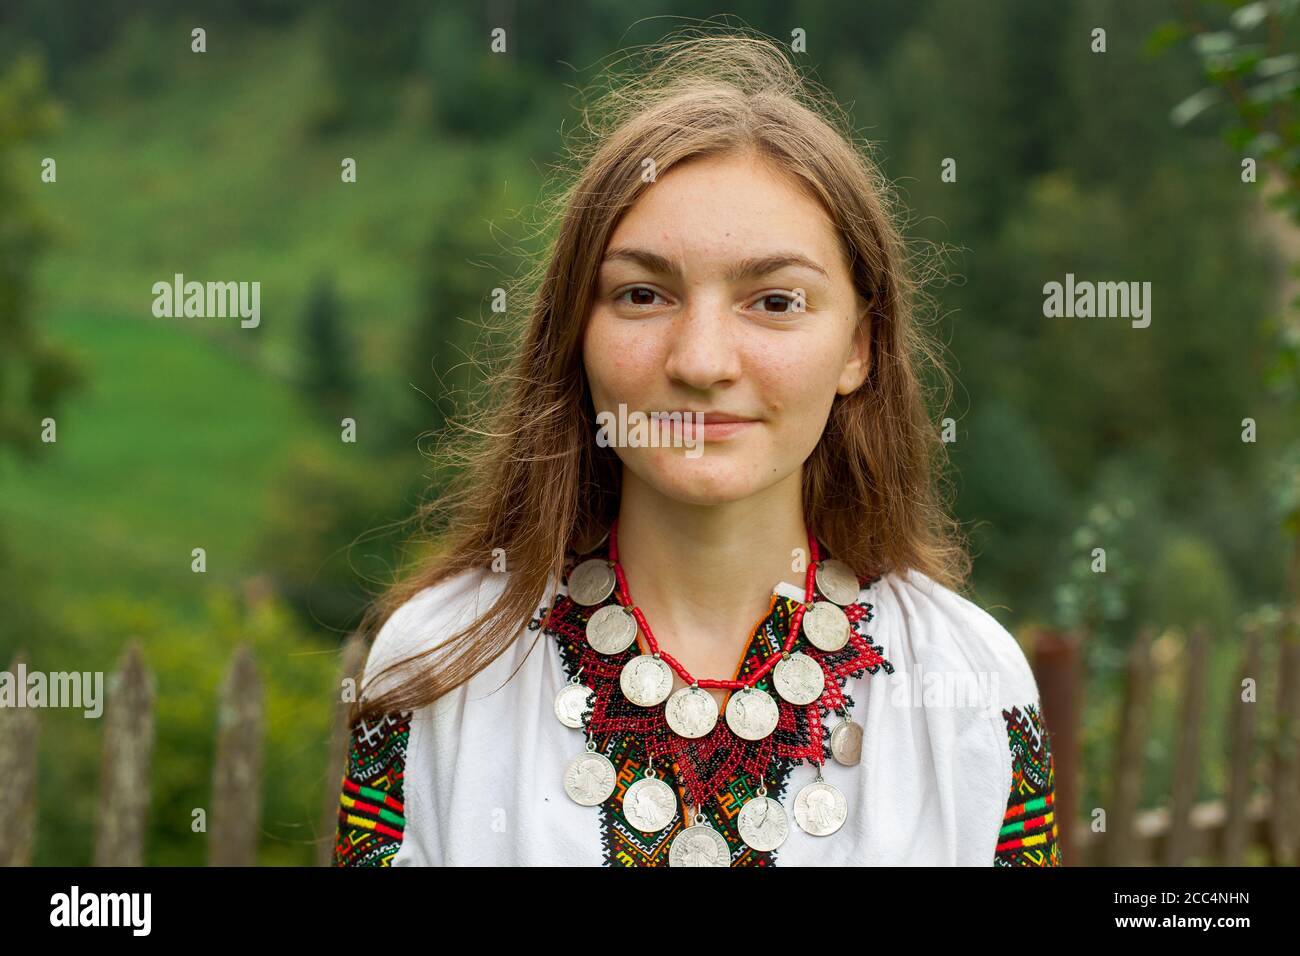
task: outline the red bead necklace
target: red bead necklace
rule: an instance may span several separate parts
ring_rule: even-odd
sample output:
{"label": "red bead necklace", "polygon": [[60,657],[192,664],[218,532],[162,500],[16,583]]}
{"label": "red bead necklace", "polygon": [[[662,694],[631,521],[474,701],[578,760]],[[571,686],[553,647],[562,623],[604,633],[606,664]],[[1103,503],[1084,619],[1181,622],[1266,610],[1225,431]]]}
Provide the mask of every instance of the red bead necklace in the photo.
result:
{"label": "red bead necklace", "polygon": [[790,652],[797,640],[805,611],[815,601],[815,573],[820,553],[815,539],[810,530],[808,542],[810,559],[806,573],[804,601],[793,612],[789,632],[782,648],[768,659],[744,681],[709,679],[696,681],[673,656],[661,650],[640,608],[633,604],[624,572],[618,558],[617,535],[617,518],[611,524],[609,535],[609,556],[617,581],[617,597],[620,603],[632,613],[645,636],[651,654],[663,658],[686,685],[729,690],[738,690],[756,685],[780,660]]}

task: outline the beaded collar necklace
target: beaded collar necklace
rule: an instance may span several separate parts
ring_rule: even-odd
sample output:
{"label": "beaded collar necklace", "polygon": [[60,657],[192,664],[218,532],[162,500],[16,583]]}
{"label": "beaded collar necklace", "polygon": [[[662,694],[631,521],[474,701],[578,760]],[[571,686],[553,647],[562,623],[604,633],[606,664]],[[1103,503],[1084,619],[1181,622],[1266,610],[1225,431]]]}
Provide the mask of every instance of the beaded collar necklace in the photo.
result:
{"label": "beaded collar necklace", "polygon": [[[780,715],[776,699],[755,685],[771,672],[774,690],[790,704],[807,705],[821,698],[827,676],[818,660],[793,649],[800,633],[816,648],[831,653],[847,644],[852,627],[842,608],[858,600],[859,581],[849,565],[834,559],[821,559],[815,536],[809,534],[810,563],[806,573],[804,599],[794,610],[788,635],[779,650],[743,680],[697,679],[659,645],[641,609],[635,605],[618,554],[617,520],[610,526],[608,557],[583,560],[568,576],[568,593],[573,602],[587,607],[603,604],[613,593],[617,603],[598,608],[587,621],[583,635],[592,649],[604,656],[620,655],[635,643],[639,628],[650,651],[630,658],[619,671],[619,688],[626,700],[640,709],[663,708],[664,719],[673,732],[685,738],[700,738],[715,730],[720,712],[716,701],[704,688],[729,689],[725,720],[728,730],[747,741],[760,741],[775,730]],[[584,807],[601,804],[611,796],[617,783],[614,765],[597,749],[588,724],[596,691],[582,683],[579,671],[554,699],[557,718],[569,728],[586,729],[587,747],[564,768],[563,785],[570,798]],[[626,790],[621,801],[625,818],[642,833],[655,833],[669,825],[676,815],[677,795],[656,773],[650,755],[645,775]],[[794,800],[795,823],[816,837],[834,834],[847,818],[847,802],[839,789],[824,780],[819,760],[816,779],[802,788]],[[761,786],[740,810],[736,828],[744,842],[757,850],[774,850],[789,836],[789,820],[784,806]],[[726,838],[708,823],[699,805],[686,817],[694,821],[675,837],[669,849],[669,865],[730,865]],[[831,751],[837,762],[852,766],[860,760],[862,728],[851,720],[843,720],[831,735]],[[687,685],[672,693],[674,671]]]}

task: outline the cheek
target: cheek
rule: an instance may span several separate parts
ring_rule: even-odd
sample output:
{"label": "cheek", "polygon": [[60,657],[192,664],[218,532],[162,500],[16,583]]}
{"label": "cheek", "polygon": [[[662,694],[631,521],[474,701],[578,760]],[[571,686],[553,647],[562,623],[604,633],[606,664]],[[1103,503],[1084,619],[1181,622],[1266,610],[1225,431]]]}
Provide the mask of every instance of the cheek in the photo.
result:
{"label": "cheek", "polygon": [[594,398],[599,406],[608,408],[636,393],[641,383],[653,367],[655,344],[637,331],[633,323],[613,321],[596,309],[588,322],[583,341],[583,360]]}
{"label": "cheek", "polygon": [[770,410],[785,427],[802,430],[811,427],[821,428],[835,395],[839,365],[833,349],[820,342],[814,341],[785,341],[751,353],[747,369],[751,377],[757,382]]}

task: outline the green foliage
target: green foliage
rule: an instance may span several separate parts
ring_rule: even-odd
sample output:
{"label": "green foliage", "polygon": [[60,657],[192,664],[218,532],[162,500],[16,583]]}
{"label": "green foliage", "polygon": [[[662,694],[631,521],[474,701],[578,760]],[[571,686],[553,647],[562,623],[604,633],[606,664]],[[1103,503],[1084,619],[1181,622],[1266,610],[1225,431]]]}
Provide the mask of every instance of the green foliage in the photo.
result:
{"label": "green foliage", "polygon": [[339,443],[337,450],[321,442],[292,446],[269,486],[255,559],[283,596],[320,629],[346,634],[355,625],[369,597],[391,579],[398,534],[390,522],[391,505],[411,483],[398,460],[385,468],[363,449],[370,440],[364,418],[358,425],[358,445]]}
{"label": "green foliage", "polygon": [[[960,476],[959,512],[985,520],[972,528],[972,539],[982,580],[997,582],[1000,594],[1035,595],[1043,568],[1058,559],[1058,541],[1066,529],[1063,517],[1071,511],[1071,492],[1048,449],[1034,418],[1004,399],[993,399],[971,410],[968,423],[959,424],[958,441],[950,448],[953,467]],[[1031,613],[1044,611],[1039,600],[1030,605],[1022,597],[1021,609]],[[997,457],[982,453],[986,448],[999,448]],[[987,520],[986,516],[998,516],[996,523]]]}
{"label": "green foliage", "polygon": [[[264,691],[262,839],[259,863],[270,865],[311,865],[312,845],[327,796],[338,782],[326,779],[328,728],[337,691],[337,659],[327,644],[303,628],[285,606],[272,599],[249,605],[215,589],[206,593],[200,615],[179,614],[160,601],[144,598],[109,597],[83,602],[63,616],[69,633],[64,654],[38,653],[31,666],[112,671],[128,639],[138,639],[154,682],[154,754],[145,862],[151,865],[203,865],[207,858],[207,834],[192,830],[192,809],[205,808],[211,823],[211,792],[219,691],[237,646],[250,644]],[[37,843],[37,863],[88,864],[93,846],[94,795],[99,791],[97,753],[102,744],[103,722],[60,711],[42,713],[46,745],[41,749],[43,794]]]}
{"label": "green foliage", "polygon": [[449,203],[446,226],[433,234],[425,245],[419,282],[422,294],[420,310],[409,332],[403,383],[409,390],[406,413],[398,417],[390,447],[409,441],[412,435],[441,433],[456,416],[466,410],[483,378],[487,362],[501,345],[500,331],[524,324],[524,301],[504,299],[507,315],[493,312],[496,288],[508,292],[508,282],[522,266],[517,250],[492,247],[493,234],[474,214],[488,203],[489,172],[481,169],[469,173],[463,191]]}
{"label": "green foliage", "polygon": [[[1232,0],[1230,14],[1220,9],[1199,10],[1195,1],[1183,5],[1181,29],[1199,56],[1206,80],[1211,84],[1191,94],[1171,110],[1172,121],[1184,126],[1204,114],[1216,116],[1222,125],[1222,135],[1236,152],[1257,162],[1260,177],[1274,176],[1278,185],[1268,201],[1300,226],[1300,122],[1295,119],[1300,106],[1300,54],[1294,51],[1300,43],[1300,5],[1292,0]],[[1300,316],[1294,314],[1268,321],[1264,327],[1271,339],[1271,357],[1264,376],[1271,394],[1293,406],[1300,397]],[[1300,265],[1292,263],[1292,275],[1300,274]],[[1230,108],[1227,123],[1222,122],[1224,110]],[[1292,303],[1293,313],[1300,309],[1300,303]]]}
{"label": "green foliage", "polygon": [[1288,447],[1275,463],[1274,470],[1268,485],[1270,492],[1270,505],[1285,529],[1293,536],[1300,537],[1300,442],[1295,442]]}
{"label": "green foliage", "polygon": [[1223,128],[1223,135],[1232,146],[1278,172],[1290,187],[1282,201],[1300,223],[1300,129],[1288,116],[1300,102],[1300,55],[1288,48],[1300,37],[1300,6],[1289,0],[1282,3],[1257,0],[1239,3],[1223,23],[1221,11],[1204,11],[1217,22],[1213,28],[1194,16],[1195,4],[1184,6],[1184,22],[1164,25],[1152,38],[1157,46],[1166,47],[1170,38],[1189,38],[1211,85],[1193,93],[1173,108],[1170,116],[1177,125],[1185,125],[1223,103],[1232,108],[1231,123]]}
{"label": "green foliage", "polygon": [[1231,572],[1213,546],[1205,540],[1189,535],[1180,535],[1164,542],[1157,560],[1148,577],[1143,592],[1146,602],[1146,619],[1186,630],[1200,624],[1210,627],[1214,634],[1222,634],[1235,618],[1237,600]]}
{"label": "green foliage", "polygon": [[1135,509],[1132,501],[1122,498],[1114,502],[1099,501],[1090,506],[1069,538],[1065,578],[1054,591],[1058,625],[1068,630],[1080,631],[1103,639],[1112,632],[1114,622],[1124,619],[1128,610],[1129,588],[1136,572],[1123,544],[1128,536],[1127,521],[1134,516]]}
{"label": "green foliage", "polygon": [[27,54],[14,61],[0,77],[0,453],[9,448],[31,454],[40,447],[41,421],[56,414],[58,404],[79,381],[79,371],[64,352],[39,335],[32,317],[32,273],[50,235],[28,185],[37,182],[42,170],[22,147],[30,140],[49,133],[59,121],[60,110],[46,94],[42,60]]}
{"label": "green foliage", "polygon": [[301,318],[302,354],[304,358],[302,377],[303,385],[309,396],[324,409],[336,414],[346,410],[355,393],[355,369],[358,357],[346,334],[341,307],[333,281],[326,276],[320,276],[310,295]]}

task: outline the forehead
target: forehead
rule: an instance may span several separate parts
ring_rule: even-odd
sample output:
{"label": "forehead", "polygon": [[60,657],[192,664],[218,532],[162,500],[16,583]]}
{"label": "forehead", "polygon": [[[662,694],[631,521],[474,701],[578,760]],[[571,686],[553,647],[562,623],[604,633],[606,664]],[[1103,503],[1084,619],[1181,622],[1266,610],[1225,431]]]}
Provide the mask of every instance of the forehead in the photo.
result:
{"label": "forehead", "polygon": [[827,272],[848,274],[841,240],[825,208],[796,179],[755,154],[730,154],[695,158],[675,166],[647,188],[621,220],[609,240],[610,247],[633,245],[690,261],[715,261],[720,263],[748,256],[764,255],[775,250],[802,253],[822,265]]}

